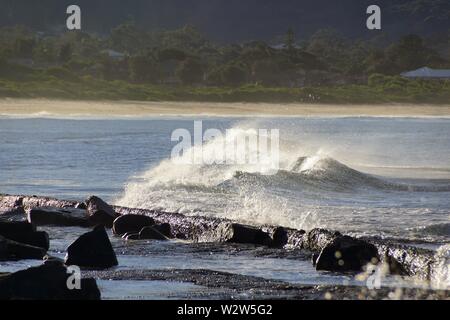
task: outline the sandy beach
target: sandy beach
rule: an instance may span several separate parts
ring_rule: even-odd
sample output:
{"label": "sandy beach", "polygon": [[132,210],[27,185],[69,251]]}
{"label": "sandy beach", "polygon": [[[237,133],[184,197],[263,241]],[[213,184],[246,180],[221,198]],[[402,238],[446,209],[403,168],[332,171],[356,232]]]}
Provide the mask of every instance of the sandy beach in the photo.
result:
{"label": "sandy beach", "polygon": [[450,105],[404,105],[400,104],[384,105],[341,105],[319,104],[289,104],[257,103],[221,103],[199,102],[147,102],[125,101],[73,101],[38,99],[0,99],[0,116],[41,116],[115,116],[119,117],[172,116],[180,115],[184,116],[193,115],[216,116],[375,116],[446,117],[450,116]]}

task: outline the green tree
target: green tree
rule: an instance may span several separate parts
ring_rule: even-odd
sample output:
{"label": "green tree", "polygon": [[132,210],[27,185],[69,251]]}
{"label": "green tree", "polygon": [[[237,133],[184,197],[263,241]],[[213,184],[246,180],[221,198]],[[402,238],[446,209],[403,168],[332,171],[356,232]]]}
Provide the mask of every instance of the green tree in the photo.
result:
{"label": "green tree", "polygon": [[31,58],[33,54],[33,49],[36,44],[35,40],[30,37],[26,37],[28,38],[17,38],[15,42],[15,53],[17,57],[24,58]]}
{"label": "green tree", "polygon": [[277,84],[281,74],[279,64],[275,61],[271,59],[267,59],[265,60],[260,60],[255,62],[252,66],[252,79],[257,82],[266,85],[270,85]]}
{"label": "green tree", "polygon": [[138,29],[134,23],[135,22],[127,22],[118,26],[111,31],[110,40],[113,49],[131,54],[140,52],[146,48],[147,44],[151,42],[150,37],[144,32]]}
{"label": "green tree", "polygon": [[347,55],[347,51],[349,46],[347,41],[338,33],[332,29],[322,29],[313,34],[308,41],[306,51],[313,54],[325,63],[330,66],[334,68],[340,69],[344,69],[347,64],[352,62]]}
{"label": "green tree", "polygon": [[438,54],[431,49],[425,46],[422,38],[412,34],[401,38],[398,42],[391,45],[386,51],[386,58],[394,63],[396,67],[395,73],[411,70],[426,66],[432,64],[436,61]]}
{"label": "green tree", "polygon": [[203,79],[204,72],[204,68],[202,64],[197,59],[193,58],[189,58],[180,63],[177,69],[176,73],[180,80],[185,84],[194,84],[201,83]]}
{"label": "green tree", "polygon": [[166,48],[162,49],[157,52],[157,56],[159,61],[167,61],[171,60],[182,61],[186,59],[188,54],[184,51],[176,48],[171,47],[173,48]]}
{"label": "green tree", "polygon": [[47,38],[39,41],[33,50],[33,57],[36,61],[50,63],[54,62],[58,60],[58,51],[56,41],[56,39],[52,38]]}
{"label": "green tree", "polygon": [[129,69],[130,77],[133,81],[138,82],[144,82],[155,83],[161,80],[162,76],[162,71],[158,63],[151,57],[147,55],[141,55],[137,56],[130,57],[129,64]]}
{"label": "green tree", "polygon": [[222,85],[233,86],[238,86],[244,84],[247,80],[247,70],[243,65],[234,63],[236,64],[228,64],[218,68],[213,71],[209,76],[209,80],[216,84]]}
{"label": "green tree", "polygon": [[208,44],[208,42],[199,31],[192,26],[188,25],[180,29],[170,31],[166,31],[159,34],[156,38],[158,39],[157,42],[160,47],[167,48],[177,48],[188,52],[192,52]]}
{"label": "green tree", "polygon": [[69,43],[65,43],[60,47],[58,58],[59,62],[64,63],[68,62],[71,58],[73,53],[73,49],[71,44]]}

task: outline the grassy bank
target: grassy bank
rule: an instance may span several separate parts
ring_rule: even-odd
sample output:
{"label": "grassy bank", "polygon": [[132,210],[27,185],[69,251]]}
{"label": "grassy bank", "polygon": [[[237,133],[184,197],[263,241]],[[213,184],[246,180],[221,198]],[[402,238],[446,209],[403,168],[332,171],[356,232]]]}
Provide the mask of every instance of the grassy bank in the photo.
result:
{"label": "grassy bank", "polygon": [[88,76],[78,77],[68,74],[54,72],[54,74],[44,73],[34,73],[20,79],[0,78],[0,97],[23,98],[46,98],[80,100],[123,100],[146,101],[187,101],[210,102],[268,102],[278,103],[282,102],[313,103],[364,104],[408,103],[417,104],[450,104],[450,81],[435,81],[409,80],[398,77],[390,77],[379,75],[372,75],[367,85],[339,85],[324,87],[285,88],[250,85],[239,87],[208,87],[173,86],[149,84],[139,84],[122,81],[105,81]]}

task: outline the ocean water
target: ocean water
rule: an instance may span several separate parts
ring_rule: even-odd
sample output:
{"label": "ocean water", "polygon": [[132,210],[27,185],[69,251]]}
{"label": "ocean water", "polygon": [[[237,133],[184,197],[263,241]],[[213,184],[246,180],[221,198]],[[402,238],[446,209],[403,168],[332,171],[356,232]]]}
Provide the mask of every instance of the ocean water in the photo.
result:
{"label": "ocean water", "polygon": [[[172,131],[183,128],[194,132],[194,118],[184,117],[127,118],[119,119],[65,118],[26,118],[2,117],[0,121],[0,193],[54,196],[58,198],[82,200],[93,193],[112,203],[126,206],[179,212],[189,215],[203,215],[225,217],[252,224],[272,224],[308,230],[315,227],[328,228],[355,235],[392,238],[433,249],[448,258],[450,238],[450,118],[377,118],[371,117],[335,118],[203,118],[203,129],[216,128],[224,133],[231,128],[279,129],[279,172],[268,172],[264,165],[209,164],[185,165],[172,161],[171,152],[177,141],[171,141]],[[261,258],[251,255],[231,256],[225,251],[219,254],[201,254],[188,245],[148,243],[149,255],[119,255],[120,269],[206,268],[305,284],[348,284],[363,285],[352,277],[316,272],[308,259]],[[125,281],[103,281],[99,281],[103,297],[113,299],[152,299],[186,297],[205,292],[205,288],[180,283]],[[63,258],[66,247],[84,230],[47,228],[51,238],[50,254]],[[203,144],[203,159],[210,160],[223,145],[223,139],[217,138]],[[24,261],[0,263],[1,271],[15,271],[41,262]],[[447,275],[439,286],[448,287],[448,266],[445,261],[443,267]],[[389,278],[385,285],[399,285],[398,280]],[[123,240],[112,237],[114,245],[120,247]],[[190,150],[177,159],[189,157]]]}
{"label": "ocean water", "polygon": [[[159,209],[193,215],[207,215],[225,217],[249,223],[268,223],[303,229],[318,227],[330,228],[353,234],[414,240],[438,244],[447,243],[450,238],[450,119],[426,118],[359,118],[262,118],[258,119],[220,118],[203,118],[203,129],[216,128],[224,133],[230,128],[280,129],[280,171],[269,175],[259,164],[249,165],[182,165],[171,161],[171,150],[178,143],[170,140],[174,129],[184,128],[194,132],[194,118],[110,119],[84,119],[0,118],[0,193],[45,195],[68,199],[83,199],[94,193],[115,204],[133,207]],[[216,138],[203,147],[205,157],[212,157],[222,141]]]}

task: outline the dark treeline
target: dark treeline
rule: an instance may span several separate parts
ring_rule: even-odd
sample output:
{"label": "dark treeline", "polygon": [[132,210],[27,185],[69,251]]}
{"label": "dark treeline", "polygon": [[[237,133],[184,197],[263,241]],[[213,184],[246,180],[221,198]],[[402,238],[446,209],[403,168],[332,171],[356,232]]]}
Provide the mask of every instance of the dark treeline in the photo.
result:
{"label": "dark treeline", "polygon": [[414,33],[389,42],[383,34],[367,40],[349,40],[330,28],[319,30],[307,39],[297,39],[292,28],[277,38],[278,42],[253,41],[240,44],[223,45],[212,42],[191,26],[169,31],[151,32],[139,28],[132,22],[127,22],[112,29],[108,36],[99,36],[78,31],[71,31],[54,34],[35,32],[19,26],[0,28],[0,78],[17,78],[26,73],[27,68],[42,70],[46,73],[58,77],[81,77],[86,76],[107,80],[120,80],[135,83],[218,86],[237,86],[248,84],[276,87],[294,87],[365,83],[371,74],[397,75],[403,72],[426,66],[433,68],[450,68],[448,33],[424,39]]}
{"label": "dark treeline", "polygon": [[146,30],[171,30],[180,28],[187,24],[191,24],[211,39],[225,43],[241,42],[254,39],[269,40],[286,31],[287,26],[291,26],[299,38],[307,38],[320,28],[333,28],[348,38],[371,38],[374,32],[367,30],[365,23],[367,17],[366,10],[369,5],[378,4],[382,10],[382,30],[395,39],[408,32],[424,36],[448,30],[450,18],[450,1],[446,0],[275,0],[133,0],[129,1],[117,0],[0,0],[0,26],[24,25],[38,31],[55,30],[65,25],[66,7],[75,3],[81,7],[83,31],[107,35],[111,29],[132,17],[137,26]]}

